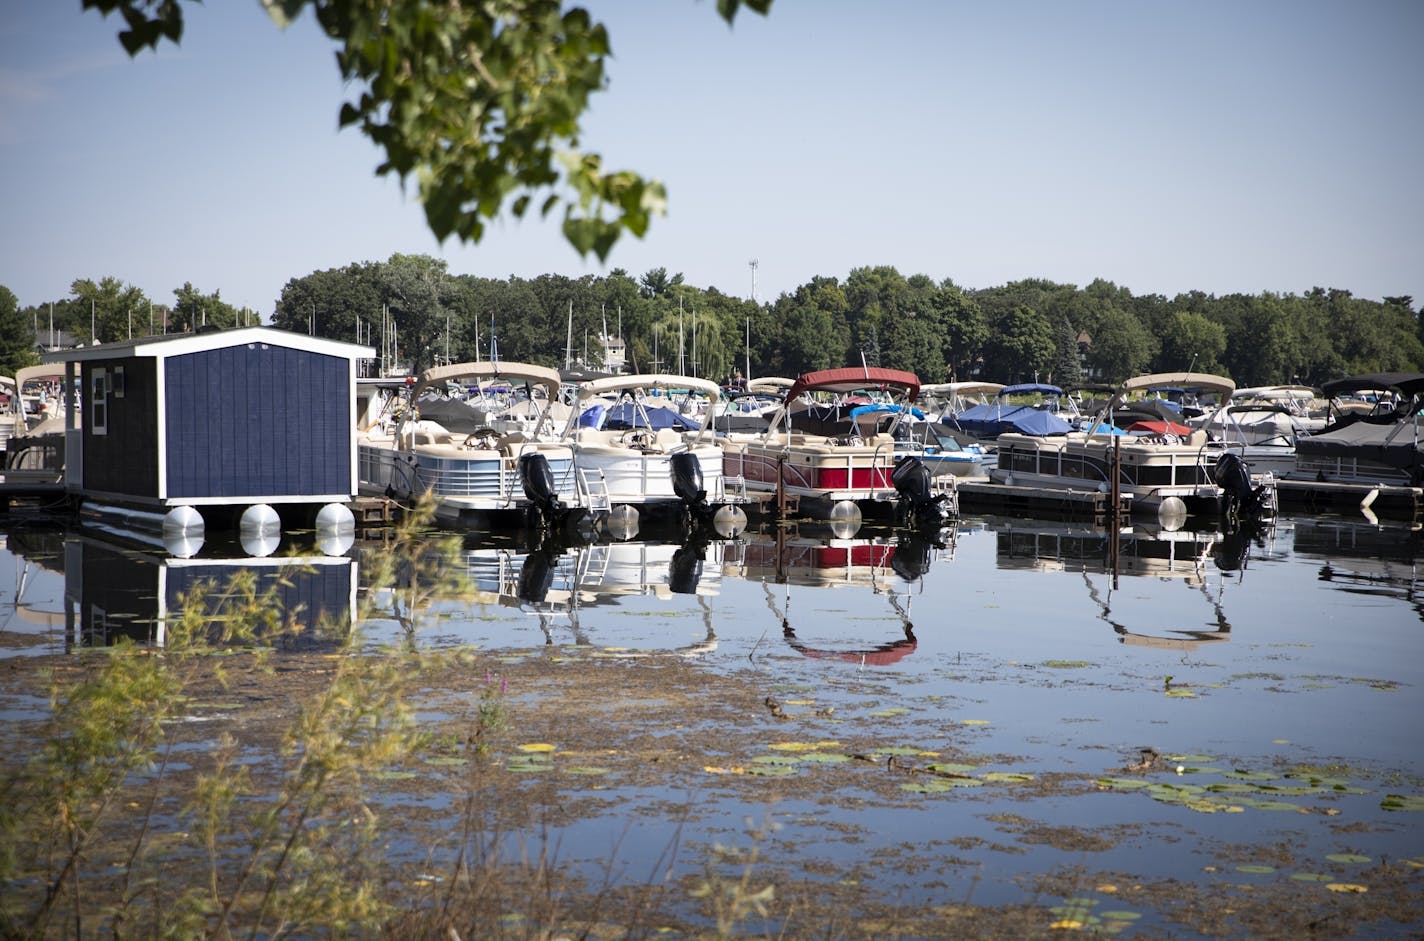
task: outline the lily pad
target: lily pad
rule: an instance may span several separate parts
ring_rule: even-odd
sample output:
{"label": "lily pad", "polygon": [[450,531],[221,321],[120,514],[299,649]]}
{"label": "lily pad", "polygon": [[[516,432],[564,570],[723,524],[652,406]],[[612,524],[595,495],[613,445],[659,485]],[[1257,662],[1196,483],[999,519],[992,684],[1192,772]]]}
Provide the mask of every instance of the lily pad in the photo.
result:
{"label": "lily pad", "polygon": [[1267,865],[1253,864],[1237,865],[1236,871],[1245,873],[1256,874],[1270,874],[1276,871],[1274,867]]}
{"label": "lily pad", "polygon": [[1325,886],[1330,891],[1340,893],[1350,893],[1361,894],[1368,891],[1367,887],[1359,884],[1341,883],[1330,883]]}
{"label": "lily pad", "polygon": [[760,765],[795,765],[802,762],[803,757],[796,755],[761,755],[753,758],[753,763]]}
{"label": "lily pad", "polygon": [[787,776],[799,774],[799,768],[794,764],[768,764],[764,763],[751,765],[745,768],[745,774],[759,776]]}
{"label": "lily pad", "polygon": [[769,744],[767,747],[773,750],[792,752],[809,752],[828,747],[838,747],[840,743],[835,741],[807,742],[792,742],[780,742]]}
{"label": "lily pad", "polygon": [[1100,777],[1095,781],[1099,786],[1122,790],[1146,788],[1152,783],[1144,779],[1113,777]]}
{"label": "lily pad", "polygon": [[1166,756],[1169,760],[1176,762],[1185,764],[1190,763],[1208,763],[1217,760],[1215,756],[1196,754],[1174,754]]}
{"label": "lily pad", "polygon": [[1381,803],[1381,809],[1395,811],[1424,811],[1424,796],[1410,795],[1401,795],[1389,794]]}
{"label": "lily pad", "polygon": [[517,746],[519,751],[527,753],[550,753],[556,751],[556,746],[548,743],[528,743]]}
{"label": "lily pad", "polygon": [[824,763],[828,764],[848,762],[852,760],[850,756],[842,753],[826,752],[811,752],[799,756],[802,762],[811,763]]}
{"label": "lily pad", "polygon": [[1330,882],[1332,877],[1327,875],[1318,873],[1301,872],[1299,873],[1293,873],[1290,877],[1294,881],[1325,883]]}
{"label": "lily pad", "polygon": [[1078,669],[1092,667],[1094,664],[1088,661],[1076,660],[1050,660],[1042,663],[1042,667],[1057,669]]}
{"label": "lily pad", "polygon": [[934,763],[927,766],[929,770],[940,773],[959,774],[968,774],[977,770],[979,766],[965,763]]}
{"label": "lily pad", "polygon": [[1034,775],[1026,773],[1012,772],[989,772],[981,776],[983,780],[990,783],[1016,783],[1029,782],[1035,780]]}
{"label": "lily pad", "polygon": [[1345,853],[1327,854],[1326,859],[1333,862],[1349,864],[1362,864],[1371,862],[1371,858],[1365,855]]}

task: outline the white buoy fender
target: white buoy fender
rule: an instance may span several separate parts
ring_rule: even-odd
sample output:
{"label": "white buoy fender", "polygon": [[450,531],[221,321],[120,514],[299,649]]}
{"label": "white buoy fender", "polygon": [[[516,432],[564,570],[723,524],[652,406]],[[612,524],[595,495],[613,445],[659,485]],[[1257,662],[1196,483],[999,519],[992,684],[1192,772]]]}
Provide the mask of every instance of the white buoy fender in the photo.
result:
{"label": "white buoy fender", "polygon": [[356,527],[354,515],[345,504],[331,503],[323,506],[317,515],[315,523],[317,547],[323,554],[331,556],[342,556],[354,545]]}
{"label": "white buoy fender", "polygon": [[248,507],[242,514],[239,524],[239,538],[244,550],[253,556],[264,557],[272,554],[280,544],[281,534],[280,516],[271,506],[264,504],[257,504]]}
{"label": "white buoy fender", "polygon": [[851,538],[860,530],[863,520],[863,516],[859,507],[854,501],[842,500],[833,505],[830,510],[829,519],[831,529],[836,538]]}
{"label": "white buoy fender", "polygon": [[631,540],[638,534],[640,518],[639,512],[636,507],[626,504],[620,504],[611,508],[605,522],[606,531],[614,538],[622,541]]}
{"label": "white buoy fender", "polygon": [[713,517],[713,523],[715,531],[724,538],[734,538],[746,530],[748,521],[745,511],[739,506],[731,504],[725,504],[718,508]]}
{"label": "white buoy fender", "polygon": [[166,551],[178,558],[191,558],[201,549],[205,541],[205,523],[200,513],[192,506],[182,505],[173,508],[163,517],[161,534]]}
{"label": "white buoy fender", "polygon": [[1158,509],[1158,520],[1164,531],[1173,532],[1180,530],[1186,521],[1188,514],[1186,504],[1179,497],[1169,496],[1162,499]]}

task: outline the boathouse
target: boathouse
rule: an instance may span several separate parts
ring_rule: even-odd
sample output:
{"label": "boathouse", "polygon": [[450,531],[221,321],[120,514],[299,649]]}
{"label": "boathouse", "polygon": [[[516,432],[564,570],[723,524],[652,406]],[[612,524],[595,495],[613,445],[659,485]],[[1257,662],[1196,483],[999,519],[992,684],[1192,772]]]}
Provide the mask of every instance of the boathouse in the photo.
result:
{"label": "boathouse", "polygon": [[64,364],[67,410],[65,433],[65,487],[83,506],[137,508],[173,522],[172,510],[183,507],[190,521],[196,512],[209,527],[225,528],[253,507],[279,508],[282,521],[306,526],[324,505],[350,503],[356,495],[355,391],[358,360],[375,356],[372,348],[264,327],[250,327],[148,337],[51,352],[42,361]]}

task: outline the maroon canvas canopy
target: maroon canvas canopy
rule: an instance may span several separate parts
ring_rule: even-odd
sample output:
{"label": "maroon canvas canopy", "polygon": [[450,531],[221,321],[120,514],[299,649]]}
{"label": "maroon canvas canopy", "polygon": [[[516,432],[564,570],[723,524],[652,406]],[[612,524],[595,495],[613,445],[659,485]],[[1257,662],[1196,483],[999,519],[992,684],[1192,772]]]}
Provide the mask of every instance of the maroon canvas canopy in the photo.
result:
{"label": "maroon canvas canopy", "polygon": [[845,393],[866,389],[892,389],[903,392],[908,400],[913,401],[919,391],[920,381],[915,374],[905,371],[874,367],[846,367],[805,373],[800,375],[787,393],[785,401],[789,403],[805,392],[818,391]]}

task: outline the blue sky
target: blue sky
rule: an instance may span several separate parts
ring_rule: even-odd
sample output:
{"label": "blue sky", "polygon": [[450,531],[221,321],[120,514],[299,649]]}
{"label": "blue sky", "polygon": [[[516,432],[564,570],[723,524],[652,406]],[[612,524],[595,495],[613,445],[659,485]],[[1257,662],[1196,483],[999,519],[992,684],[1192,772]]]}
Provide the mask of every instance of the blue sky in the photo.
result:
{"label": "blue sky", "polygon": [[404,251],[446,257],[451,271],[492,277],[601,274],[612,268],[682,272],[689,283],[747,297],[756,258],[756,296],[766,301],[820,274],[844,278],[855,267],[880,264],[977,289],[1032,276],[1083,285],[1100,276],[1139,293],[1305,292],[1318,284],[1373,299],[1408,293],[1424,304],[1424,4],[1413,0],[1239,0],[1034,2],[778,0],[767,18],[743,12],[729,30],[709,0],[587,0],[592,14],[608,26],[614,51],[608,91],[595,96],[583,142],[614,166],[664,180],[671,205],[642,241],[625,236],[605,264],[578,256],[552,224],[533,218],[495,223],[479,245],[437,244],[395,180],[373,175],[381,155],[360,133],[335,127],[344,90],[328,43],[307,15],[283,33],[253,0],[187,4],[184,44],[129,60],[115,40],[120,21],[80,12],[78,0],[18,0],[0,20],[0,280],[26,305],[65,297],[74,278],[114,276],[167,303],[183,282],[268,314],[289,278]]}

